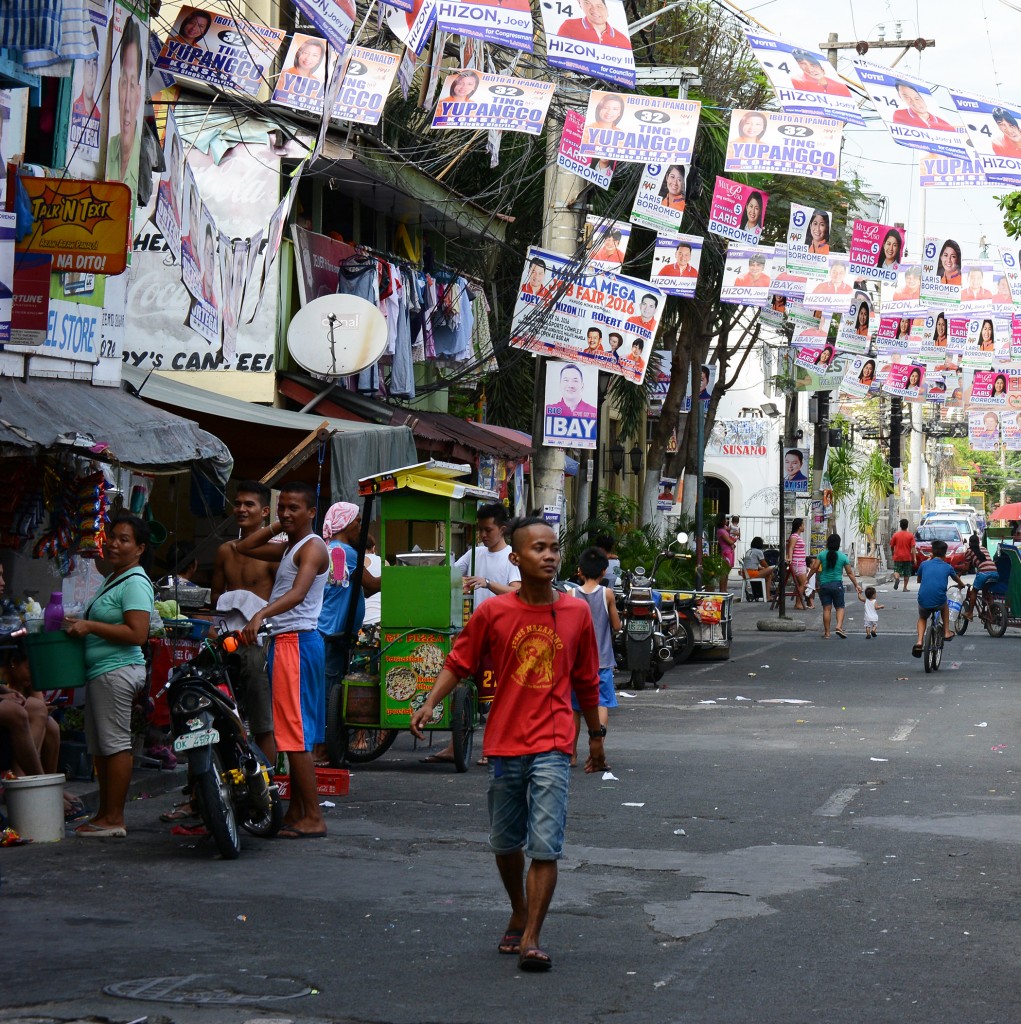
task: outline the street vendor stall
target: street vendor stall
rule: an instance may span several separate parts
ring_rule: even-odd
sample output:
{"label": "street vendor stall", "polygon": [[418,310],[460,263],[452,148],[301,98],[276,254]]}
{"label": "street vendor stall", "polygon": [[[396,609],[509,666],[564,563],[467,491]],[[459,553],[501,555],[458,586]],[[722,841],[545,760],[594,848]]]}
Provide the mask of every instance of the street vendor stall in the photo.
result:
{"label": "street vendor stall", "polygon": [[[472,471],[469,466],[430,461],[359,480],[359,493],[365,500],[361,544],[363,551],[374,502],[379,502],[380,551],[393,555],[393,564],[383,564],[378,647],[354,647],[351,669],[329,695],[327,728],[331,762],[370,760],[385,752],[425,699],[467,615],[460,568],[456,566],[452,548],[455,525],[460,524],[468,536],[473,536],[478,501],[494,501],[496,493],[458,480]],[[437,708],[428,729],[452,732],[454,763],[459,773],[466,770],[471,760],[474,730],[478,716],[478,692],[474,681],[466,680]]]}

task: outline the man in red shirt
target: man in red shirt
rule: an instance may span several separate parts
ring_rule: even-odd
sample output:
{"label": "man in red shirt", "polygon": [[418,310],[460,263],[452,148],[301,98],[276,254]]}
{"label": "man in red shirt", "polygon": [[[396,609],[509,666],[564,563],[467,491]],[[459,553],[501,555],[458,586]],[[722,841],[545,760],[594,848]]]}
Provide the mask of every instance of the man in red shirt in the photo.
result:
{"label": "man in red shirt", "polygon": [[564,20],[556,34],[562,38],[614,47],[631,48],[630,38],[624,33],[613,28],[608,21],[608,12],[604,0],[581,0],[581,6],[584,13],[583,17]]}
{"label": "man in red shirt", "polygon": [[909,524],[907,519],[901,519],[899,524],[900,529],[893,534],[890,541],[895,574],[893,589],[897,590],[899,582],[903,577],[904,593],[908,591],[908,584],[913,572],[913,566],[915,551],[915,535],[907,529]]}
{"label": "man in red shirt", "polygon": [[941,131],[956,132],[955,127],[936,115],[928,111],[926,100],[916,88],[905,82],[898,82],[895,88],[899,98],[907,105],[897,109],[894,113],[892,119],[894,123],[932,130]]}
{"label": "man in red shirt", "polygon": [[[553,590],[552,584],[561,562],[557,534],[543,520],[533,517],[516,520],[507,530],[512,549],[510,559],[521,571],[521,590],[489,599],[478,608],[456,641],[425,702],[411,717],[410,731],[421,739],[437,705],[455,689],[461,679],[474,673],[484,652],[491,655],[501,685],[496,689],[484,736],[484,753],[489,762],[490,843],[512,912],[498,952],[518,956],[519,970],[546,971],[553,961],[539,946],[540,931],[557,883],[557,861],[562,854],[571,758],[575,733],[571,697],[574,691],[589,730],[589,756],[584,769],[589,773],[606,770],[603,740],[606,731],[598,717],[599,660],[591,614],[586,603]],[[525,854],[531,858],[526,881]]]}
{"label": "man in red shirt", "polygon": [[660,271],[660,276],[664,276],[684,278],[697,278],[699,272],[689,264],[692,254],[692,246],[686,242],[679,242],[675,248],[674,261],[663,267]]}

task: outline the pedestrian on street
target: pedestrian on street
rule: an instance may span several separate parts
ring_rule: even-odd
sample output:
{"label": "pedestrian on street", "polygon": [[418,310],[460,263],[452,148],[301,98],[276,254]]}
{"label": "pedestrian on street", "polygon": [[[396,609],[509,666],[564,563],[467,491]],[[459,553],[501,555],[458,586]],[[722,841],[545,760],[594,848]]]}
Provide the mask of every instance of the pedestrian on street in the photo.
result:
{"label": "pedestrian on street", "polygon": [[904,593],[908,592],[908,584],[913,572],[916,543],[914,534],[909,530],[909,520],[901,519],[899,525],[900,529],[892,535],[890,542],[895,574],[894,583],[894,590],[898,590],[898,584],[903,580]]}
{"label": "pedestrian on street", "polygon": [[[802,610],[814,607],[814,603],[810,597],[806,598],[805,593],[809,576],[806,558],[806,547],[803,534],[806,523],[802,517],[792,519],[790,535],[787,542],[786,555],[787,570],[794,579],[795,591],[795,610]],[[781,586],[785,585],[781,579]]]}
{"label": "pedestrian on street", "polygon": [[845,571],[860,596],[862,589],[850,567],[849,557],[840,550],[841,537],[836,534],[832,534],[827,538],[825,550],[814,556],[812,571],[817,575],[818,591],[823,607],[823,639],[829,639],[832,613],[832,609],[836,608],[836,635],[842,639],[848,639],[843,627],[845,611],[843,576]]}
{"label": "pedestrian on street", "polygon": [[865,587],[864,596],[860,591],[857,598],[864,603],[864,625],[866,639],[875,638],[878,634],[878,626],[879,622],[878,611],[886,607],[876,602],[877,592],[874,586]]}
{"label": "pedestrian on street", "polygon": [[[521,571],[521,589],[489,599],[476,610],[457,639],[424,704],[411,716],[410,729],[421,740],[438,704],[453,691],[461,679],[474,674],[484,651],[492,651],[499,680],[484,736],[484,752],[489,761],[490,844],[512,909],[498,952],[517,956],[521,971],[544,971],[552,968],[552,957],[540,947],[540,932],[556,886],[558,860],[562,855],[574,730],[570,693],[575,692],[589,731],[589,756],[584,769],[588,774],[605,770],[603,738],[607,730],[599,721],[599,658],[591,612],[583,602],[552,589],[561,562],[557,534],[539,517],[514,520],[508,529],[512,562]],[[525,856],[532,860],[526,873]]]}

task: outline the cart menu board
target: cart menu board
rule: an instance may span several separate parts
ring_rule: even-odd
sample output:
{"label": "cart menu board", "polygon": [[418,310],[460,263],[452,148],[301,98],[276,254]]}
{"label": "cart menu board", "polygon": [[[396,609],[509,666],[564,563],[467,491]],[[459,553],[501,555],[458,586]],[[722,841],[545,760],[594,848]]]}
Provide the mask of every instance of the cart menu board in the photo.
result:
{"label": "cart menu board", "polygon": [[[428,630],[383,630],[380,668],[382,691],[382,723],[384,727],[404,729],[408,727],[411,715],[425,700],[450,650],[452,639],[444,634]],[[443,700],[435,709],[432,722],[433,727],[448,725],[448,700]]]}

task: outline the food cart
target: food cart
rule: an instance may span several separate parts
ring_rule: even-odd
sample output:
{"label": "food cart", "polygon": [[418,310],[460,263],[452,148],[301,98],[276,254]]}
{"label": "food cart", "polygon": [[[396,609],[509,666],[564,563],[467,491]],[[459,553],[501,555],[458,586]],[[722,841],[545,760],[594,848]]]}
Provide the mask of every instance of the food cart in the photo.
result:
{"label": "food cart", "polygon": [[[462,574],[453,561],[453,527],[462,524],[468,545],[473,551],[477,502],[498,500],[497,493],[459,480],[473,470],[467,465],[430,461],[359,480],[359,494],[365,498],[360,546],[364,550],[375,502],[379,502],[380,550],[384,557],[381,581],[381,612],[378,647],[365,644],[354,647],[348,673],[328,694],[327,739],[332,764],[369,761],[381,755],[408,724],[412,714],[425,700],[466,617],[469,598],[463,594]],[[463,773],[471,762],[474,730],[478,720],[478,693],[474,680],[465,680],[436,708],[428,730],[451,731],[455,768]]]}

